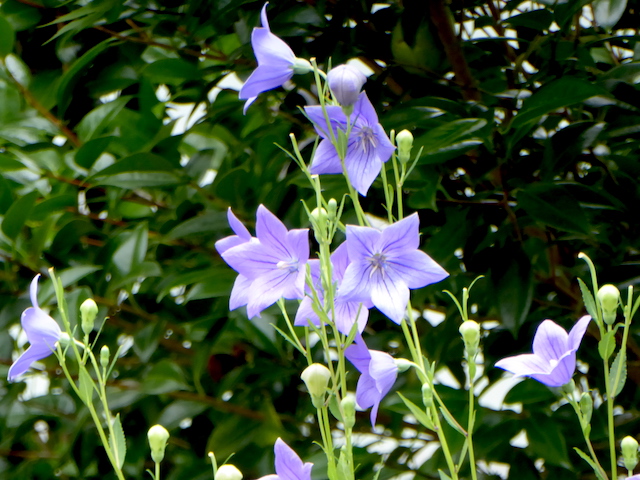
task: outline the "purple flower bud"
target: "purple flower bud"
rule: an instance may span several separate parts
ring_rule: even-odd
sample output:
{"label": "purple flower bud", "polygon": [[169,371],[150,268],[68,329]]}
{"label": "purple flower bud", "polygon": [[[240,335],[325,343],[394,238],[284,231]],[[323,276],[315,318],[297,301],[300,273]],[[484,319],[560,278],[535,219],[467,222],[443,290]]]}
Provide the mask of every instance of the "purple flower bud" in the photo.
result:
{"label": "purple flower bud", "polygon": [[330,70],[327,77],[329,86],[335,97],[342,106],[351,106],[357,101],[363,86],[367,79],[365,75],[353,66],[344,64],[336,67]]}

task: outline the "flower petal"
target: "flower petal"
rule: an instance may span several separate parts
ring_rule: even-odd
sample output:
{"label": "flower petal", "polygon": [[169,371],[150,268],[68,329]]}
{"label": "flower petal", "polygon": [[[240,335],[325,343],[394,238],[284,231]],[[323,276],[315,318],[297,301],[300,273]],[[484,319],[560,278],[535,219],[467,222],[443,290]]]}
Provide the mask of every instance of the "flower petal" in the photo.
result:
{"label": "flower petal", "polygon": [[412,289],[421,288],[427,285],[439,282],[448,276],[448,273],[436,262],[424,252],[419,250],[413,250],[396,257],[391,257],[387,259],[388,268],[393,269],[406,283],[408,287]]}
{"label": "flower petal", "polygon": [[335,314],[334,321],[337,329],[343,334],[348,336],[350,333],[354,323],[357,323],[357,330],[360,334],[364,331],[369,317],[369,310],[366,306],[359,302],[351,302],[341,301],[339,298],[334,300],[335,308]]}
{"label": "flower petal", "polygon": [[238,275],[235,281],[230,295],[229,306],[229,310],[234,310],[242,306],[246,306],[249,300],[250,287],[253,280],[250,279],[242,275]]}
{"label": "flower petal", "polygon": [[52,354],[53,350],[43,343],[38,344],[32,344],[11,366],[8,372],[8,381],[14,381],[19,376],[27,371],[31,367],[32,363],[45,358]]}
{"label": "flower petal", "polygon": [[280,220],[263,205],[259,205],[256,217],[256,235],[260,243],[276,251],[280,261],[291,257],[290,249],[285,240],[288,234],[288,231],[282,221]]}
{"label": "flower petal", "polygon": [[304,265],[308,260],[310,251],[309,242],[309,229],[293,229],[288,231],[286,237],[287,249],[292,257],[299,261],[300,265]]}
{"label": "flower petal", "polygon": [[310,167],[310,173],[315,174],[342,174],[342,166],[337,152],[330,140],[326,139],[321,141],[315,151]]}
{"label": "flower petal", "polygon": [[263,66],[275,68],[282,70],[289,69],[293,72],[293,67],[296,57],[291,48],[281,39],[275,35],[267,28],[253,28],[251,42],[259,66]]}
{"label": "flower petal", "polygon": [[365,92],[360,92],[358,99],[354,105],[354,109],[351,116],[353,124],[358,126],[367,125],[372,126],[379,123],[378,117],[375,109]]}
{"label": "flower petal", "polygon": [[371,360],[369,366],[369,372],[371,376],[375,381],[376,387],[380,393],[382,398],[391,390],[397,378],[398,372],[398,368],[393,358],[388,353],[375,350],[370,350]]}
{"label": "flower petal", "polygon": [[30,299],[33,307],[38,308],[39,308],[38,300],[37,298],[38,282],[41,274],[37,274],[33,279],[30,285]]}
{"label": "flower petal", "polygon": [[302,299],[297,311],[294,322],[294,326],[308,326],[310,321],[314,325],[319,327],[321,326],[320,319],[313,309],[313,300],[308,296]]}
{"label": "flower petal", "polygon": [[395,323],[400,324],[405,314],[410,297],[409,290],[404,280],[390,270],[387,270],[385,275],[378,273],[372,276],[371,281],[371,300],[375,306]]}
{"label": "flower petal", "polygon": [[352,133],[352,138],[356,139],[349,142],[345,158],[345,167],[349,176],[349,180],[353,186],[361,195],[366,196],[368,190],[379,174],[382,167],[382,162],[374,146],[361,143]]}
{"label": "flower petal", "polygon": [[239,94],[238,98],[242,100],[251,100],[251,104],[259,94],[279,87],[281,86],[293,76],[293,70],[283,66],[279,66],[259,65],[252,73],[241,88]]}
{"label": "flower petal", "polygon": [[23,312],[21,318],[21,323],[28,340],[31,345],[44,345],[50,352],[55,348],[55,343],[59,340],[61,333],[61,329],[56,321],[39,308],[30,307]]}
{"label": "flower petal", "polygon": [[338,290],[336,299],[349,302],[371,302],[371,287],[372,266],[361,262],[352,262],[347,269]]}
{"label": "flower petal", "polygon": [[[324,139],[330,139],[329,129],[327,126],[327,120],[323,108],[320,106],[305,106],[304,111],[313,124],[318,135]],[[335,135],[337,136],[337,130],[340,129],[346,132],[347,118],[340,106],[325,106],[326,111],[330,126],[333,130]]]}
{"label": "flower petal", "polygon": [[548,374],[535,374],[529,375],[534,379],[550,387],[560,387],[570,382],[575,371],[576,363],[576,356],[575,351],[571,351],[563,356]]}
{"label": "flower petal", "polygon": [[299,278],[303,272],[290,272],[285,269],[274,269],[257,278],[251,283],[249,297],[249,301],[247,304],[247,313],[249,318],[259,316],[260,312],[277,302],[281,298],[303,298],[304,276],[301,283]]}
{"label": "flower petal", "polygon": [[293,449],[286,444],[281,438],[277,438],[274,446],[275,458],[275,467],[276,473],[281,480],[309,480],[310,476],[312,464],[303,462]]}
{"label": "flower petal", "polygon": [[363,409],[370,408],[380,401],[380,394],[376,386],[375,381],[368,373],[362,373],[358,380],[356,388],[356,401],[359,407]]}
{"label": "flower petal", "polygon": [[380,232],[370,227],[363,227],[351,225],[347,225],[346,231],[348,254],[351,263],[364,261],[368,262],[371,257],[380,251],[379,245],[381,236]]}
{"label": "flower petal", "polygon": [[270,248],[265,247],[258,239],[253,239],[249,242],[246,242],[224,251],[221,255],[227,264],[240,274],[252,280],[277,268],[277,264],[281,259],[278,255],[279,252],[275,252]]}
{"label": "flower petal", "polygon": [[358,335],[354,343],[345,349],[345,356],[356,368],[361,373],[366,373],[368,376],[369,364],[371,360],[371,355],[364,341],[360,335]]}
{"label": "flower petal", "polygon": [[541,357],[533,354],[523,354],[515,356],[509,357],[500,360],[494,365],[497,367],[510,372],[517,376],[531,376],[537,374],[549,374],[551,370],[551,365]]}
{"label": "flower petal", "polygon": [[381,247],[385,255],[390,256],[396,256],[401,255],[408,250],[417,250],[419,247],[420,234],[419,236],[419,218],[417,212],[384,228],[381,235]]}
{"label": "flower petal", "polygon": [[568,345],[569,349],[574,350],[578,349],[591,320],[591,318],[588,314],[579,319],[569,332],[568,341]]}
{"label": "flower petal", "polygon": [[568,342],[568,334],[564,329],[551,320],[545,320],[538,327],[534,336],[533,345],[533,353],[548,362],[552,360],[557,361],[566,354],[569,349]]}

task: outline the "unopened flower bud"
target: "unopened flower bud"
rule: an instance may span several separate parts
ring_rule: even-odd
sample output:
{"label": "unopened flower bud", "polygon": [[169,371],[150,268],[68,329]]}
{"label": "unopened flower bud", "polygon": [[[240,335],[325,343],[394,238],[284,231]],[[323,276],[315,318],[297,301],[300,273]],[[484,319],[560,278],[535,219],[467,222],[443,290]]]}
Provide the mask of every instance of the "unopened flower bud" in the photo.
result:
{"label": "unopened flower bud", "polygon": [[621,447],[625,468],[630,471],[634,470],[638,463],[638,449],[639,445],[637,440],[630,436],[626,436],[621,442]]}
{"label": "unopened flower bud", "polygon": [[580,408],[582,415],[584,424],[589,424],[591,420],[593,409],[593,400],[591,396],[588,392],[583,392],[580,399]]}
{"label": "unopened flower bud", "polygon": [[467,353],[467,358],[470,359],[474,358],[477,352],[480,338],[480,325],[476,322],[472,320],[468,320],[463,322],[459,328],[459,331],[463,339],[465,345],[465,349]]}
{"label": "unopened flower bud", "polygon": [[233,465],[229,464],[225,464],[220,467],[217,471],[215,475],[214,480],[242,480],[243,476],[241,472]]}
{"label": "unopened flower bud", "polygon": [[355,399],[352,395],[348,395],[341,400],[342,411],[343,417],[343,422],[346,429],[350,429],[355,425],[355,421],[356,403]]}
{"label": "unopened flower bud", "polygon": [[367,80],[366,76],[356,68],[350,65],[342,64],[330,70],[327,76],[327,80],[330,88],[333,94],[342,107],[352,106],[357,100],[364,84]]}
{"label": "unopened flower bud", "polygon": [[148,439],[151,451],[152,460],[156,463],[160,463],[164,457],[166,445],[170,435],[166,429],[160,425],[153,425],[148,432]]}
{"label": "unopened flower bud", "polygon": [[602,286],[597,293],[597,297],[602,309],[605,323],[610,325],[614,323],[616,318],[616,313],[620,298],[620,292],[614,285],[608,284]]}
{"label": "unopened flower bud", "polygon": [[327,222],[327,211],[323,208],[315,208],[311,213],[311,221],[314,228],[314,234],[319,243],[322,241],[322,237],[325,235]]}
{"label": "unopened flower bud", "polygon": [[96,317],[98,313],[98,307],[96,303],[93,299],[89,298],[82,303],[80,307],[81,319],[81,326],[82,330],[85,335],[89,335],[92,331],[94,326],[94,322]]}
{"label": "unopened flower bud", "polygon": [[394,359],[394,361],[399,372],[401,373],[406,371],[414,365],[413,362],[403,358],[396,358],[398,359]]}
{"label": "unopened flower bud", "polygon": [[100,353],[100,364],[103,369],[107,369],[109,364],[110,351],[108,346],[104,344],[101,348]]}
{"label": "unopened flower bud", "polygon": [[331,221],[335,220],[337,216],[337,202],[335,198],[331,198],[327,203],[328,211],[327,210],[328,217]]}
{"label": "unopened flower bud", "polygon": [[395,138],[398,149],[398,159],[402,164],[406,164],[410,160],[411,152],[413,144],[414,137],[410,131],[405,129],[398,133]]}
{"label": "unopened flower bud", "polygon": [[312,398],[313,405],[317,408],[321,408],[324,404],[325,392],[326,392],[331,375],[329,369],[325,366],[318,363],[314,363],[306,368],[301,374],[301,378],[305,383]]}
{"label": "unopened flower bud", "polygon": [[295,57],[293,67],[294,74],[305,74],[313,71],[313,67],[309,61],[305,59]]}
{"label": "unopened flower bud", "polygon": [[431,387],[428,383],[424,383],[422,386],[422,398],[424,406],[428,409],[429,408],[433,405],[433,392]]}

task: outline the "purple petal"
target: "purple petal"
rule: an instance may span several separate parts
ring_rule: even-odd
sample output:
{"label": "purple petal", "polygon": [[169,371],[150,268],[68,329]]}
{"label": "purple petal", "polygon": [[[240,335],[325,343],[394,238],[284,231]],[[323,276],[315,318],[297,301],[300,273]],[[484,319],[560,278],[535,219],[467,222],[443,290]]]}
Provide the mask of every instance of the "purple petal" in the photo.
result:
{"label": "purple petal", "polygon": [[59,339],[62,331],[56,321],[39,308],[30,307],[23,312],[21,318],[21,323],[24,330],[31,345],[44,345],[50,352],[55,348],[55,344]]}
{"label": "purple petal", "polygon": [[45,358],[52,354],[54,351],[45,344],[32,344],[11,366],[8,373],[8,381],[14,381],[19,376],[26,372],[31,366],[35,362]]}
{"label": "purple petal", "polygon": [[552,360],[558,360],[569,351],[568,340],[568,334],[564,329],[551,320],[544,320],[538,327],[534,336],[533,345],[533,353],[548,362]]}
{"label": "purple petal", "polygon": [[535,374],[529,375],[534,379],[550,387],[560,387],[568,383],[571,379],[574,373],[576,365],[576,356],[575,351],[570,351],[563,357],[557,363],[548,374]]}
{"label": "purple petal", "polygon": [[357,336],[355,343],[354,343],[345,349],[345,356],[356,368],[361,373],[366,373],[368,376],[369,364],[371,360],[371,356],[369,351],[361,336]]}
{"label": "purple petal", "polygon": [[341,301],[339,298],[334,300],[335,308],[335,316],[334,321],[337,329],[343,334],[348,336],[350,333],[354,323],[357,323],[357,331],[361,334],[364,330],[368,320],[369,312],[368,308],[360,302],[351,302]]}
{"label": "purple petal", "polygon": [[355,125],[368,125],[372,126],[378,124],[378,117],[376,111],[365,92],[361,92],[356,103],[354,105],[354,110],[351,116]]}
{"label": "purple petal", "polygon": [[303,463],[299,456],[279,437],[274,445],[275,459],[275,467],[276,473],[281,480],[309,480],[311,472],[312,463]]}
{"label": "purple petal", "polygon": [[36,274],[32,281],[30,285],[30,296],[31,302],[33,307],[38,308],[39,308],[38,300],[37,297],[38,283],[40,276],[40,274]]}
{"label": "purple petal", "polygon": [[271,249],[266,247],[256,239],[252,239],[250,242],[246,242],[225,251],[221,255],[227,264],[240,274],[252,280],[273,270],[277,269],[277,265],[280,260],[279,252],[275,252]]}
{"label": "purple petal", "polygon": [[[327,126],[324,110],[321,106],[307,106],[303,108],[308,117],[314,125],[317,133],[322,139],[330,139],[329,129]],[[334,132],[334,135],[337,135],[337,130],[340,129],[346,132],[347,118],[340,106],[325,106],[327,115],[329,119],[329,123]]]}
{"label": "purple petal", "polygon": [[315,151],[310,168],[310,173],[315,174],[342,174],[342,166],[340,159],[336,150],[332,143],[327,139],[321,141]]}
{"label": "purple petal", "polygon": [[371,294],[372,286],[371,281],[372,273],[372,266],[361,262],[360,263],[352,262],[348,267],[338,290],[337,299],[349,302],[367,302],[371,301]]}
{"label": "purple petal", "polygon": [[569,349],[574,350],[574,351],[578,349],[585,333],[591,320],[591,318],[588,314],[579,319],[569,332],[568,345]]}
{"label": "purple petal", "polygon": [[251,104],[259,94],[282,86],[288,80],[293,76],[293,70],[286,67],[276,66],[260,65],[255,69],[241,88],[239,94],[238,98],[242,100],[245,99],[250,100],[249,104]]}
{"label": "purple petal", "polygon": [[345,241],[337,247],[331,255],[331,262],[333,266],[333,271],[332,271],[334,279],[339,282],[341,281],[348,266],[350,262],[348,254],[348,247]]}
{"label": "purple petal", "polygon": [[271,67],[281,69],[279,70],[288,69],[293,73],[293,67],[296,57],[294,53],[291,49],[282,39],[271,33],[268,28],[254,28],[251,40],[252,46],[259,66]]}
{"label": "purple petal", "polygon": [[321,327],[320,319],[313,309],[313,300],[307,296],[303,298],[299,306],[295,317],[294,324],[296,326],[308,326],[310,321],[314,325]]}
{"label": "purple petal", "polygon": [[372,290],[371,288],[371,300],[375,306],[395,323],[400,324],[406,311],[410,296],[408,287],[397,275],[393,274],[391,270],[387,270],[383,276],[379,270],[371,279]]}
{"label": "purple petal", "polygon": [[371,359],[369,367],[369,372],[371,376],[375,381],[376,387],[380,393],[382,398],[391,390],[397,378],[398,370],[394,360],[388,353],[374,350],[370,350]]}
{"label": "purple petal", "polygon": [[366,196],[368,190],[379,174],[382,167],[382,162],[376,150],[375,146],[357,140],[357,136],[355,141],[350,141],[345,158],[345,165],[350,181],[353,186],[361,195]]}
{"label": "purple petal", "polygon": [[381,236],[380,231],[370,227],[364,227],[347,225],[346,230],[346,240],[348,251],[348,256],[352,263],[366,261],[376,253],[380,253],[379,244]]}
{"label": "purple petal", "polygon": [[387,258],[387,265],[394,270],[406,283],[408,287],[412,289],[420,288],[438,282],[449,276],[447,272],[424,252],[419,250],[413,250],[396,257]]}
{"label": "purple petal", "polygon": [[408,250],[417,250],[419,247],[419,218],[417,212],[407,217],[384,228],[381,235],[381,243],[384,254],[388,256],[396,256],[404,254]]}
{"label": "purple petal", "polygon": [[378,154],[382,162],[388,161],[396,149],[394,145],[391,142],[384,129],[379,123],[371,127],[376,141]]}
{"label": "purple petal", "polygon": [[309,245],[309,229],[294,229],[287,232],[286,238],[287,246],[291,256],[299,261],[301,267],[308,261],[310,248]]}
{"label": "purple petal", "polygon": [[270,31],[270,29],[266,12],[267,7],[269,3],[270,2],[265,2],[265,3],[261,11],[261,26],[267,30],[268,31]]}
{"label": "purple petal", "polygon": [[[247,313],[249,318],[259,316],[260,312],[277,302],[280,298],[284,297],[285,292],[289,292],[297,287],[298,272],[291,273],[284,269],[274,269],[260,276],[253,281],[250,287],[249,300],[247,304]],[[299,293],[299,298],[303,298],[302,284]]]}
{"label": "purple petal", "polygon": [[540,357],[533,354],[523,354],[515,356],[509,357],[500,360],[494,365],[497,367],[510,372],[517,376],[530,376],[536,374],[548,374],[551,370],[550,364]]}
{"label": "purple petal", "polygon": [[230,208],[228,208],[227,216],[229,224],[234,233],[239,237],[245,241],[249,241],[252,237],[249,231],[243,223],[235,216]]}
{"label": "purple petal", "polygon": [[250,287],[253,280],[250,279],[242,275],[238,275],[235,281],[230,295],[229,306],[229,310],[234,310],[242,306],[246,306],[249,300]]}
{"label": "purple petal", "polygon": [[371,408],[373,406],[381,400],[380,394],[376,386],[375,381],[368,373],[362,373],[358,380],[356,388],[356,401],[359,407],[363,409]]}
{"label": "purple petal", "polygon": [[264,205],[260,205],[257,210],[256,231],[256,235],[261,243],[277,252],[281,261],[291,256],[290,250],[288,246],[285,242],[288,232],[284,224],[272,213],[264,206]]}

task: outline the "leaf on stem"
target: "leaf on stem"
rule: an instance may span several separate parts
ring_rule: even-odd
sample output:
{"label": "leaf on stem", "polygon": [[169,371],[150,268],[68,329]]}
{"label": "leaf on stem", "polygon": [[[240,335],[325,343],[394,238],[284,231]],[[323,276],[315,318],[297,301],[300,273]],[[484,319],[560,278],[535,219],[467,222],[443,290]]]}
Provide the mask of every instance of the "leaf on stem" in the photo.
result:
{"label": "leaf on stem", "polygon": [[578,281],[582,295],[584,304],[588,314],[592,316],[592,318],[596,319],[598,318],[597,314],[597,310],[594,298],[591,292],[585,283],[582,279],[578,278]]}
{"label": "leaf on stem", "polygon": [[431,419],[424,410],[408,399],[399,392],[397,392],[402,401],[404,402],[407,407],[416,418],[424,427],[432,430],[434,429],[434,425]]}
{"label": "leaf on stem", "polygon": [[121,423],[119,413],[113,421],[113,434],[114,435],[110,436],[109,443],[114,456],[120,470],[122,468],[126,454],[126,442],[124,434]]}
{"label": "leaf on stem", "polygon": [[611,393],[612,397],[616,397],[621,391],[625,384],[627,376],[626,353],[624,350],[620,350],[616,356],[609,374],[609,381],[611,389]]}

